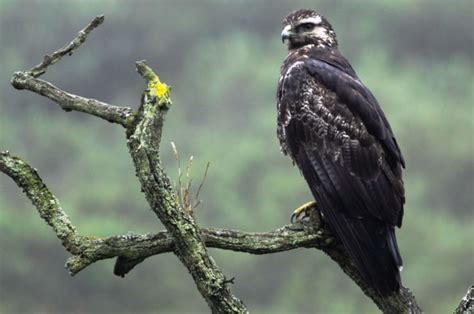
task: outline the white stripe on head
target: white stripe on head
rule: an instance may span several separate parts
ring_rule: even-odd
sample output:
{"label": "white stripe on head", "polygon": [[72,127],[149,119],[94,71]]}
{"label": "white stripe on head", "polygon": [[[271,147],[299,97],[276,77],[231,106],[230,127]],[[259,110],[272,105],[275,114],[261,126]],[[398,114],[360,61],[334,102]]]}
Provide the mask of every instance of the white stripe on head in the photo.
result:
{"label": "white stripe on head", "polygon": [[317,15],[319,16],[306,18],[303,19],[298,21],[298,24],[311,23],[317,25],[321,23],[322,21],[322,20],[321,16]]}

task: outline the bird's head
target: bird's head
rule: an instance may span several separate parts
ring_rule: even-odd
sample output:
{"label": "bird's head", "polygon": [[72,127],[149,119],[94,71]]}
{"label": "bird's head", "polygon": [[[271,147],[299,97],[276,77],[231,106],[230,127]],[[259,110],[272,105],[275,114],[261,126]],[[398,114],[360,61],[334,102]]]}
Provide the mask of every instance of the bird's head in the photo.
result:
{"label": "bird's head", "polygon": [[287,42],[289,50],[312,44],[319,47],[332,47],[337,45],[336,35],[328,21],[320,14],[312,10],[302,9],[303,10],[298,10],[291,13],[282,21],[283,29],[281,35],[283,43]]}

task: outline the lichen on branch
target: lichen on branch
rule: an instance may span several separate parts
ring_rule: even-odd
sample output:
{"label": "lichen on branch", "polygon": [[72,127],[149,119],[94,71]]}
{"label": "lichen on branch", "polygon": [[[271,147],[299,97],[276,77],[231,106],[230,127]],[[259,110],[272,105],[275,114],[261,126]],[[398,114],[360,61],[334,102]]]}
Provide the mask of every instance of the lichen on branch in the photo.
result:
{"label": "lichen on branch", "polygon": [[[147,88],[143,94],[147,97],[156,97],[156,102],[159,108],[167,110],[169,109],[172,103],[171,98],[171,87],[165,83],[161,82],[159,76],[155,74],[153,70],[148,66],[145,60],[141,60],[136,62],[136,67],[137,71],[145,80],[147,84]],[[149,103],[150,101],[145,100],[141,103]]]}
{"label": "lichen on branch", "polygon": [[26,194],[36,208],[37,208],[41,218],[49,225],[50,225],[66,249],[72,253],[76,253],[79,243],[78,235],[76,229],[72,224],[69,218],[64,212],[55,196],[49,190],[38,175],[35,169],[31,168],[29,165],[19,158],[11,155],[7,150],[0,153],[0,170],[12,178],[15,182]]}
{"label": "lichen on branch", "polygon": [[193,216],[180,205],[169,179],[162,166],[159,151],[164,117],[171,105],[171,100],[169,90],[165,84],[160,82],[159,78],[147,65],[144,61],[136,62],[138,73],[143,76],[147,83],[147,87],[142,98],[142,102],[136,116],[134,125],[127,130],[128,145],[142,189],[151,208],[166,228],[174,240],[174,252],[192,276],[199,291],[208,304],[213,313],[243,313],[247,312],[245,305],[231,293],[224,275],[209,255],[201,236],[201,232]]}

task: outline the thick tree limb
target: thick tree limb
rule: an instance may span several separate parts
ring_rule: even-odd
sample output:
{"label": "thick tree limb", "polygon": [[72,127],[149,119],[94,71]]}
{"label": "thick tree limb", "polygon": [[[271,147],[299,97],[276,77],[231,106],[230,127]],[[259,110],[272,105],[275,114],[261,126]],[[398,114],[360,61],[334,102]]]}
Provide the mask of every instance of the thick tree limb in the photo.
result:
{"label": "thick tree limb", "polygon": [[[47,224],[51,226],[67,251],[74,255],[68,262],[66,266],[73,276],[86,267],[97,261],[117,257],[122,257],[132,260],[144,259],[151,256],[163,253],[173,252],[175,248],[173,237],[165,231],[154,234],[146,234],[142,235],[130,234],[102,238],[81,236],[71,222],[56,198],[43,182],[37,171],[22,160],[6,151],[0,153],[0,171],[8,175],[26,194]],[[306,248],[323,247],[334,240],[322,229],[315,232],[312,224],[302,222],[298,224],[288,225],[269,232],[251,233],[234,230],[218,229],[200,229],[201,237],[208,247],[223,249],[254,254],[266,254],[280,252],[302,247]]]}
{"label": "thick tree limb", "polygon": [[61,241],[66,250],[74,254],[79,252],[78,247],[80,243],[76,229],[71,222],[60,206],[59,202],[42,181],[36,171],[23,161],[16,157],[10,155],[8,151],[0,152],[0,170],[9,176],[21,187],[38,211],[40,215],[53,229],[57,236]]}
{"label": "thick tree limb", "polygon": [[147,82],[147,89],[144,93],[140,108],[135,118],[134,125],[127,130],[128,145],[142,189],[149,204],[154,212],[164,225],[174,240],[175,253],[191,274],[198,289],[208,304],[213,313],[240,313],[247,312],[245,305],[231,293],[224,275],[209,255],[201,237],[201,232],[190,212],[185,211],[179,203],[170,181],[162,167],[159,152],[164,117],[171,104],[168,86],[160,81],[143,60],[136,64],[138,71]]}

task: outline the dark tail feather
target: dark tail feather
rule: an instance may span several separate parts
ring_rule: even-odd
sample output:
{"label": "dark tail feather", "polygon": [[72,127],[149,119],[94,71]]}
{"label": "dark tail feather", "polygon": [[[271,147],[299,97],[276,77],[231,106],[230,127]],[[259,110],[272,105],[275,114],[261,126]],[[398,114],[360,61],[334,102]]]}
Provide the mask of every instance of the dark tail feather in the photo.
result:
{"label": "dark tail feather", "polygon": [[400,275],[401,259],[396,242],[393,228],[382,225],[379,221],[353,218],[337,212],[329,210],[323,212],[328,219],[330,224],[341,240],[351,259],[359,270],[364,280],[368,283],[383,295],[388,295],[399,290],[401,284]]}
{"label": "dark tail feather", "polygon": [[[351,259],[360,272],[365,281],[382,295],[387,295],[399,290],[401,284],[399,270],[402,264],[395,237],[394,228],[375,218],[360,218],[348,215],[349,210],[341,211],[351,204],[344,204],[338,194],[336,185],[345,183],[335,181],[333,174],[335,170],[330,168],[331,164],[326,164],[326,168],[321,166],[324,162],[317,152],[313,152],[310,158],[304,151],[300,151],[298,158],[302,171],[321,210],[346,249]],[[324,186],[325,193],[318,193],[318,186]]]}
{"label": "dark tail feather", "polygon": [[397,266],[400,272],[402,271],[403,267],[403,261],[399,252],[397,241],[396,239],[394,227],[388,227],[388,237],[387,239],[389,244],[389,248],[391,252]]}

